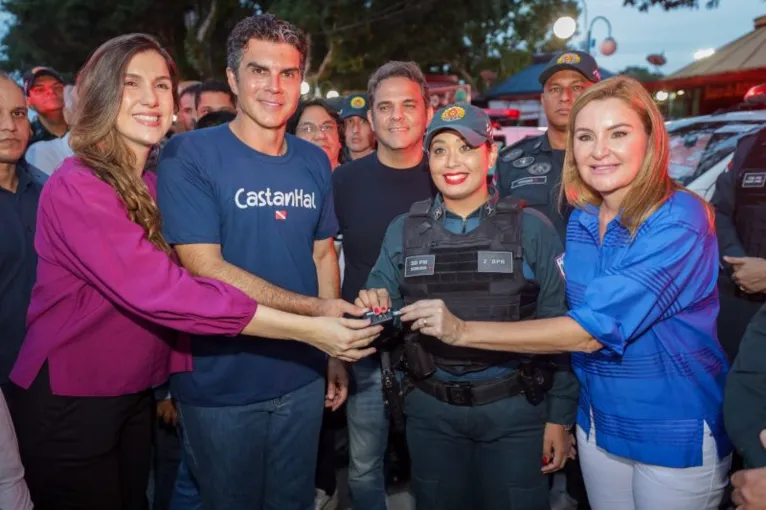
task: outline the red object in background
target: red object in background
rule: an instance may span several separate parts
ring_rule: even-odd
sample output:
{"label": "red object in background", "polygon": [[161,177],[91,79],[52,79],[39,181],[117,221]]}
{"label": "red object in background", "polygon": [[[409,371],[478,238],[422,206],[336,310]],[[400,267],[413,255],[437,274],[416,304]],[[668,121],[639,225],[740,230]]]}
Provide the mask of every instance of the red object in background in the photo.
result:
{"label": "red object in background", "polygon": [[756,104],[762,104],[766,103],[766,84],[760,84],[753,87],[748,90],[744,97],[745,102]]}
{"label": "red object in background", "polygon": [[275,213],[275,218],[278,220],[286,220],[287,218],[287,211],[285,210],[276,210]]}
{"label": "red object in background", "polygon": [[661,66],[667,63],[666,57],[662,54],[652,54],[647,56],[647,61],[653,65],[657,66]]}
{"label": "red object in background", "polygon": [[485,108],[484,110],[487,115],[491,117],[499,117],[503,118],[516,119],[520,118],[520,111],[517,109],[491,109]]}

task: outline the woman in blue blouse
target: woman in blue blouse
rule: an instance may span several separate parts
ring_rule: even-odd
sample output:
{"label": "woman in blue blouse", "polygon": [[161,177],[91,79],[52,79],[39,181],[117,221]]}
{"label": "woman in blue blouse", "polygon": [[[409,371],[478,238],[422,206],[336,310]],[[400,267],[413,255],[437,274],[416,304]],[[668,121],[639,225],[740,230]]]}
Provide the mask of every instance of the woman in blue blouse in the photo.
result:
{"label": "woman in blue blouse", "polygon": [[570,312],[563,317],[515,323],[465,322],[454,317],[439,300],[424,300],[403,308],[402,320],[412,322],[412,328],[454,345],[532,353],[568,351],[581,386],[577,431],[582,469],[593,510],[716,510],[727,481],[731,448],[722,423],[722,396],[728,365],[716,336],[718,251],[710,209],[699,197],[681,189],[668,176],[668,137],[661,114],[644,88],[633,79],[617,77],[592,86],[577,100],[571,112],[562,186],[567,199],[576,209],[569,222],[564,263]]}

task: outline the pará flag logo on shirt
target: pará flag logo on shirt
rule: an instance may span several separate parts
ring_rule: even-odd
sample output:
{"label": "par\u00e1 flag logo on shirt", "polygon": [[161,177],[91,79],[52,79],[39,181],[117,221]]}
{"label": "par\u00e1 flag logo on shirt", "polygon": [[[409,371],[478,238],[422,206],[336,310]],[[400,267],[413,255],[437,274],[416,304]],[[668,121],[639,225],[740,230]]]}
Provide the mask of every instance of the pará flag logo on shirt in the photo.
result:
{"label": "par\u00e1 flag logo on shirt", "polygon": [[278,220],[286,220],[287,218],[287,211],[285,210],[276,210],[275,213],[275,218]]}
{"label": "par\u00e1 flag logo on shirt", "polygon": [[564,266],[564,261],[565,253],[560,254],[555,260],[560,273],[562,277],[562,278],[566,279],[565,275]]}

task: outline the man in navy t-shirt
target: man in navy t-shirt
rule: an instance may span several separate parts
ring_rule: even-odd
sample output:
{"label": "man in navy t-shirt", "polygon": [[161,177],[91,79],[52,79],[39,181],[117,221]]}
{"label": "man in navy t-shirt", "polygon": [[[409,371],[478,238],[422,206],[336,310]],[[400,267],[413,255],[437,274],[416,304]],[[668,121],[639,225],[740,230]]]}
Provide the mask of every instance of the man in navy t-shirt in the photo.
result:
{"label": "man in navy t-shirt", "polygon": [[[293,26],[270,15],[248,17],[239,23],[228,37],[228,82],[240,101],[238,116],[229,124],[183,134],[171,139],[158,166],[158,201],[162,212],[166,239],[174,246],[182,263],[195,274],[215,278],[234,285],[267,306],[305,315],[339,316],[345,313],[361,314],[362,310],[339,299],[339,271],[332,239],[338,229],[334,212],[330,165],[322,149],[285,133],[286,122],[297,107],[307,50],[306,36]],[[347,375],[342,364],[312,345],[286,340],[196,337],[192,340],[193,372],[174,375],[170,383],[186,438],[184,445],[205,506],[230,510],[261,508],[305,510],[313,507],[316,454],[324,404],[335,407],[347,397]],[[325,399],[325,370],[329,380]]]}

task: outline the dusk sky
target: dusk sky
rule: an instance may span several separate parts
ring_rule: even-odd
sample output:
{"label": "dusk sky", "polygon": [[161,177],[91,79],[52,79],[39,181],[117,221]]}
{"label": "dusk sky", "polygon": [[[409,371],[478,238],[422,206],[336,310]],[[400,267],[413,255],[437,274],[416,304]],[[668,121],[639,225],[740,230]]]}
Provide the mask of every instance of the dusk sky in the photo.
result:
{"label": "dusk sky", "polygon": [[[600,66],[614,72],[622,71],[626,66],[635,65],[650,67],[646,60],[647,54],[664,52],[668,63],[660,70],[665,74],[669,74],[692,62],[695,51],[708,48],[718,48],[753,30],[755,17],[766,15],[766,2],[762,0],[721,0],[718,9],[683,9],[667,12],[659,8],[653,8],[646,14],[634,8],[622,7],[622,0],[587,0],[589,20],[599,15],[608,18],[612,25],[613,35],[618,44],[617,52],[610,57],[597,56]],[[593,36],[597,41],[596,48],[607,35],[607,25],[600,21],[594,25]],[[575,35],[575,42],[584,40],[585,27],[578,27],[583,34]],[[578,24],[584,22],[581,15]],[[704,4],[706,0],[700,0],[699,4]]]}

